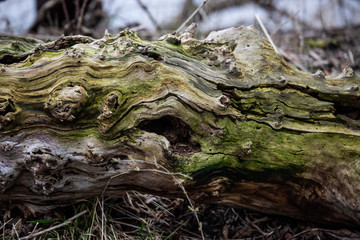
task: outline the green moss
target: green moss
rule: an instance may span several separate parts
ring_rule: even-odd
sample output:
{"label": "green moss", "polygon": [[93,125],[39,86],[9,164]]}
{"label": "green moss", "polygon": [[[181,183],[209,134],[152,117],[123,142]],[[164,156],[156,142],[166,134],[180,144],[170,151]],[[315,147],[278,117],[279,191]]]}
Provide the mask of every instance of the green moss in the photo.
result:
{"label": "green moss", "polygon": [[323,48],[328,48],[332,47],[333,48],[338,47],[340,46],[340,42],[338,40],[334,39],[328,39],[322,40],[324,39],[319,40],[311,39],[306,39],[305,42],[305,44],[312,47]]}
{"label": "green moss", "polygon": [[17,56],[23,55],[26,53],[28,53],[34,49],[37,45],[42,43],[42,41],[30,38],[13,36],[0,36],[0,60],[4,57],[8,55]]}
{"label": "green moss", "polygon": [[[204,138],[200,140],[202,152],[193,154],[188,160],[184,159],[179,166],[185,172],[194,176],[198,179],[204,178],[208,179],[214,175],[221,176],[228,176],[230,172],[234,177],[245,178],[259,181],[263,181],[265,176],[271,178],[275,176],[283,178],[294,177],[302,173],[312,166],[331,165],[340,165],[344,163],[356,162],[358,160],[353,156],[360,156],[360,149],[356,146],[360,146],[360,139],[357,137],[348,136],[340,134],[322,133],[308,133],[296,132],[285,130],[275,131],[269,126],[252,121],[236,121],[235,123],[226,118],[218,120],[217,124],[222,127],[224,134],[220,137]],[[352,169],[352,175],[355,176],[360,167],[358,165],[357,169]]]}
{"label": "green moss", "polygon": [[65,50],[59,50],[61,51],[53,52],[47,51],[31,55],[19,66],[24,68],[29,67],[36,63],[37,61],[41,59],[42,62],[45,62],[50,60],[51,59],[57,58],[63,55],[64,51]]}

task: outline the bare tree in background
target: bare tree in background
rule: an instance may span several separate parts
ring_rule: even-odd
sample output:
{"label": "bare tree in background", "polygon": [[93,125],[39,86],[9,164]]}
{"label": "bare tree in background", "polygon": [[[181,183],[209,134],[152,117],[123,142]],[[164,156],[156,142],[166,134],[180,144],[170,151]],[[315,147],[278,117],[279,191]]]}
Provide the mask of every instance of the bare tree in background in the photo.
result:
{"label": "bare tree in background", "polygon": [[104,14],[102,10],[102,0],[49,0],[51,1],[43,0],[37,0],[37,9],[38,11],[36,20],[30,30],[31,33],[49,34],[58,35],[62,33],[66,35],[79,34],[94,36],[94,30],[104,17]]}

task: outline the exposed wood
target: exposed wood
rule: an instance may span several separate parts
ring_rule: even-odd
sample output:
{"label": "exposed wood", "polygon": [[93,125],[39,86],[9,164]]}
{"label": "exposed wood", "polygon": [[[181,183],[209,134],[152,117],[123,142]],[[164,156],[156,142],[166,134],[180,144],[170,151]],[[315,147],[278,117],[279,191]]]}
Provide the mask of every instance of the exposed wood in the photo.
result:
{"label": "exposed wood", "polygon": [[[269,213],[279,214],[326,223],[360,226],[360,127],[359,114],[360,104],[359,77],[348,67],[338,77],[327,77],[321,72],[314,74],[299,71],[285,62],[254,27],[240,27],[213,32],[204,40],[193,39],[193,32],[186,32],[178,36],[169,34],[154,42],[143,41],[134,32],[124,31],[114,38],[107,34],[99,40],[81,36],[64,37],[49,43],[23,38],[1,38],[0,59],[0,174],[1,206],[16,207],[36,213],[47,211],[54,207],[102,194],[115,197],[131,189],[171,197],[183,196],[183,191],[176,183],[180,178],[192,200],[207,203],[219,203],[245,207]],[[192,179],[185,178],[183,174],[190,175]]]}

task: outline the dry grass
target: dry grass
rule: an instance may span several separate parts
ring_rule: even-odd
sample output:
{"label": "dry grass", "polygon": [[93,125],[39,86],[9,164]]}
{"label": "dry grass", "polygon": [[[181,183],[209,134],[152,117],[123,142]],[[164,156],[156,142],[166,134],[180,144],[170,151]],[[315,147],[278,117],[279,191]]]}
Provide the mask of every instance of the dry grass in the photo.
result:
{"label": "dry grass", "polygon": [[[147,162],[150,168],[145,169],[138,169],[138,171],[154,171],[169,175],[174,178],[174,184],[182,189],[183,194],[176,199],[172,199],[131,191],[116,199],[102,195],[92,200],[85,200],[74,205],[55,210],[48,214],[34,217],[22,218],[23,214],[16,209],[7,210],[3,212],[0,221],[0,236],[4,239],[80,239],[84,240],[97,239],[106,240],[129,239],[147,239],[151,240],[164,239],[292,239],[360,239],[360,232],[354,230],[327,228],[283,217],[266,215],[242,209],[229,208],[222,206],[213,205],[207,206],[192,202],[182,184],[181,178],[188,177],[182,174],[170,172],[165,168],[155,163]],[[141,160],[129,160],[143,163]]]}
{"label": "dry grass", "polygon": [[360,232],[355,230],[328,228],[283,217],[267,215],[243,209],[238,209],[215,205],[207,206],[198,206],[197,216],[199,221],[195,216],[187,201],[181,198],[171,199],[130,191],[120,198],[116,199],[99,197],[91,201],[85,201],[69,207],[57,209],[50,214],[26,219],[19,218],[19,213],[14,210],[5,212],[0,223],[0,236],[4,239],[98,239],[106,240],[125,239],[198,239],[202,238],[198,223],[201,219],[205,239],[345,239],[360,239]]}

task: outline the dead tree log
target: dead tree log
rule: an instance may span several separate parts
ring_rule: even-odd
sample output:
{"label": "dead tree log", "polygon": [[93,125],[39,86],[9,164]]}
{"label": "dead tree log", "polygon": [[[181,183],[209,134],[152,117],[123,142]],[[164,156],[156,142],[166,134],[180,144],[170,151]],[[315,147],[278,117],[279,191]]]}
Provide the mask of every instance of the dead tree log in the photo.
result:
{"label": "dead tree log", "polygon": [[[1,38],[0,64],[0,201],[3,208],[16,206],[35,212],[40,212],[78,200],[102,194],[115,197],[129,189],[171,197],[183,196],[183,192],[173,179],[181,179],[191,199],[204,203],[218,203],[245,207],[268,213],[273,213],[325,223],[338,223],[351,226],[360,226],[360,126],[359,116],[360,104],[359,77],[348,67],[339,77],[327,77],[321,72],[314,74],[299,71],[285,62],[254,27],[240,27],[213,32],[204,40],[192,39],[192,32],[185,32],[181,36],[167,35],[155,42],[144,41],[131,31],[124,31],[114,38],[107,34],[99,40],[81,36],[62,37],[55,41],[47,43],[25,38]],[[193,179],[183,178],[182,174],[188,175]]]}

